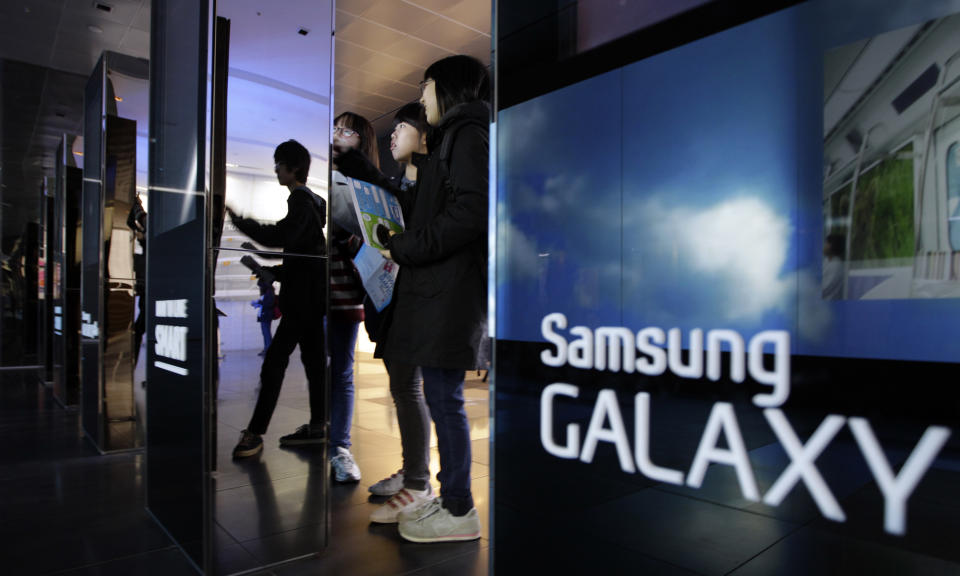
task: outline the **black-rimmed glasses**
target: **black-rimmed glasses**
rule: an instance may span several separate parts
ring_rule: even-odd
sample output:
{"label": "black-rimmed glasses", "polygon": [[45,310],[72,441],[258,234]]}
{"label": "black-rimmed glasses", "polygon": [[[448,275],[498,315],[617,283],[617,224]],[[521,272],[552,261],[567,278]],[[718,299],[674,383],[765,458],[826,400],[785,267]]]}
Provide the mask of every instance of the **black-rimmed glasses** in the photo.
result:
{"label": "black-rimmed glasses", "polygon": [[360,134],[356,131],[339,125],[334,127],[333,131],[335,135],[338,133],[345,138],[349,138],[355,135]]}

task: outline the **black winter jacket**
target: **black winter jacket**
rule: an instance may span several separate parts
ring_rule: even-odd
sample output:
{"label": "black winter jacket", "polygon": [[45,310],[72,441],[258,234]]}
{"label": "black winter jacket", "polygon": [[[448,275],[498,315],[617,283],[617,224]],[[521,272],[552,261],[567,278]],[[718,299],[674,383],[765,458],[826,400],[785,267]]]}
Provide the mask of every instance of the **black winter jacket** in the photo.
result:
{"label": "black winter jacket", "polygon": [[480,101],[456,106],[443,116],[427,156],[415,155],[414,161],[418,168],[417,184],[411,193],[401,193],[406,229],[392,238],[391,251],[394,259],[400,266],[392,303],[380,329],[376,356],[424,367],[470,370],[476,367],[481,335],[486,326],[487,288],[488,151],[489,107]]}
{"label": "black winter jacket", "polygon": [[285,217],[274,224],[262,224],[252,219],[240,218],[233,220],[238,229],[263,246],[283,249],[284,257],[282,265],[264,268],[274,274],[280,285],[280,306],[283,317],[314,318],[325,313],[327,281],[325,259],[318,256],[326,256],[326,243],[322,228],[326,220],[326,206],[324,200],[305,187],[298,187],[291,192],[287,200],[288,211]]}

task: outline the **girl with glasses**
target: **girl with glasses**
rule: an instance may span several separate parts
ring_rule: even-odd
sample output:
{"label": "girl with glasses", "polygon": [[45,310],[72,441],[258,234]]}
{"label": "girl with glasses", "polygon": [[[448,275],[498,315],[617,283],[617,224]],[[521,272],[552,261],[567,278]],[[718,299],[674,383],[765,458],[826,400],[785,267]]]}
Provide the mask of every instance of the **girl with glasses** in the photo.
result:
{"label": "girl with glasses", "polygon": [[[361,473],[350,451],[352,418],[355,395],[353,377],[354,357],[359,325],[364,319],[364,293],[362,285],[349,257],[358,249],[360,240],[353,232],[358,230],[350,198],[334,191],[330,198],[333,222],[331,234],[330,264],[329,311],[327,326],[330,357],[331,391],[330,435],[329,440],[333,480],[337,482],[359,482]],[[378,154],[376,138],[372,125],[363,117],[351,112],[345,112],[334,119],[332,159],[334,170],[341,151],[356,150],[374,165],[378,165]],[[341,175],[336,171],[333,178],[335,189],[343,185]],[[352,221],[353,227],[347,226]]]}

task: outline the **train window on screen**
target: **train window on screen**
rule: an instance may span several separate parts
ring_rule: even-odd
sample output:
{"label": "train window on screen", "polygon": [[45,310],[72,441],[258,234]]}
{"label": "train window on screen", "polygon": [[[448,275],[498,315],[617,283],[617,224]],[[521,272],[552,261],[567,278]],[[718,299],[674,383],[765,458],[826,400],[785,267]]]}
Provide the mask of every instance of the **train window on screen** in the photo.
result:
{"label": "train window on screen", "polygon": [[960,142],[955,142],[948,148],[946,162],[946,172],[950,243],[952,250],[960,250]]}

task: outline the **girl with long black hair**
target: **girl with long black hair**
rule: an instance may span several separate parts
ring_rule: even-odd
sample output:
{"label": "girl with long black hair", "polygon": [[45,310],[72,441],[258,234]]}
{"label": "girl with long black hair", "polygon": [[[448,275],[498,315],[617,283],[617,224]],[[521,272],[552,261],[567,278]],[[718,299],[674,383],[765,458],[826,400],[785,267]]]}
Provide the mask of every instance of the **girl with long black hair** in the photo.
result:
{"label": "girl with long black hair", "polygon": [[392,303],[380,332],[376,354],[392,363],[404,363],[421,367],[424,393],[437,432],[440,461],[440,498],[399,516],[399,532],[405,539],[419,543],[479,539],[481,527],[471,492],[471,444],[463,394],[465,372],[476,368],[482,334],[486,324],[488,179],[489,76],[484,65],[472,57],[460,55],[439,60],[426,69],[421,87],[421,100],[428,122],[434,129],[428,143],[429,154],[413,156],[419,172],[415,194],[405,202],[406,231],[387,237],[386,229],[379,229],[389,249],[385,254],[401,265]]}

